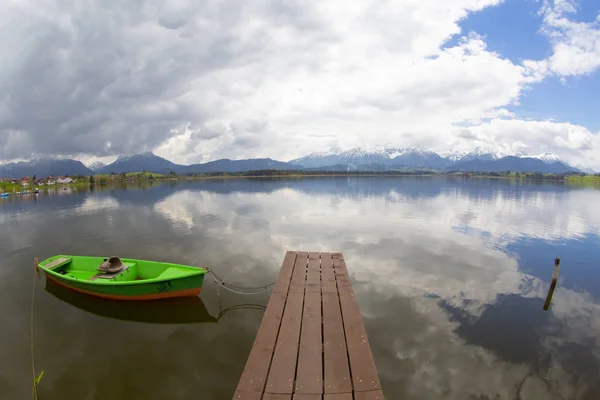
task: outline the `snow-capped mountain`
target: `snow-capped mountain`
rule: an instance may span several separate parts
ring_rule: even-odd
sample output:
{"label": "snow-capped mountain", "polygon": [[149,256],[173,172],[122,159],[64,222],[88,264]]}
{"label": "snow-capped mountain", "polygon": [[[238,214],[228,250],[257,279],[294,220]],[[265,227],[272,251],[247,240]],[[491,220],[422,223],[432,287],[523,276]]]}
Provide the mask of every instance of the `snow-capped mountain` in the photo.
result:
{"label": "snow-capped mountain", "polygon": [[479,147],[467,152],[447,152],[442,156],[435,152],[419,147],[407,148],[386,146],[388,147],[370,147],[356,148],[345,151],[334,150],[322,152],[318,152],[290,161],[290,163],[303,166],[307,168],[329,168],[334,165],[343,166],[350,170],[355,169],[372,170],[375,166],[378,171],[382,169],[395,170],[425,170],[448,171],[460,170],[467,171],[507,171],[556,173],[577,171],[577,169],[566,164],[553,154],[545,153],[538,156],[529,156],[525,151],[511,155],[489,149]]}
{"label": "snow-capped mountain", "polygon": [[339,164],[348,166],[384,162],[390,158],[383,148],[355,148],[350,150],[344,151],[338,148],[332,148],[331,150],[315,152],[306,156],[289,161],[289,163],[309,168],[315,168]]}
{"label": "snow-capped mountain", "polygon": [[107,165],[101,162],[94,162],[86,166],[88,167],[88,168],[94,171],[100,170],[106,166]]}
{"label": "snow-capped mountain", "polygon": [[438,154],[432,151],[427,150],[420,147],[413,148],[404,148],[398,153],[394,153],[395,157],[391,158],[389,165],[399,166],[414,167],[430,169],[441,169],[451,164],[451,161],[442,157]]}
{"label": "snow-capped mountain", "polygon": [[368,147],[366,148],[354,148],[339,154],[339,163],[349,165],[351,166],[356,165],[376,163],[384,163],[389,160],[389,156],[385,149],[373,147]]}
{"label": "snow-capped mountain", "polygon": [[545,153],[537,155],[531,157],[539,159],[543,161],[548,164],[556,162],[562,162],[562,159],[558,156],[553,153],[547,152],[545,152]]}
{"label": "snow-capped mountain", "polygon": [[443,168],[449,163],[436,153],[419,147],[411,148],[389,147],[362,147],[343,151],[336,149],[332,149],[328,151],[311,153],[307,156],[295,159],[288,162],[307,168],[318,168],[336,165],[346,165],[352,168],[358,166],[371,164],[394,165],[402,165],[435,168]]}
{"label": "snow-capped mountain", "polygon": [[443,157],[453,162],[469,161],[477,159],[488,160],[494,160],[505,156],[505,154],[492,150],[485,149],[478,146],[474,150],[466,152],[451,152],[442,154]]}
{"label": "snow-capped mountain", "polygon": [[85,176],[90,175],[92,171],[79,161],[68,159],[35,159],[30,161],[25,161],[0,165],[0,177],[13,178],[20,178],[26,176],[30,176],[37,175],[38,177],[72,175],[81,175]]}
{"label": "snow-capped mountain", "polygon": [[[270,159],[251,159],[239,160],[221,159],[202,164],[179,165],[148,152],[137,154],[119,156],[115,162],[105,166],[95,163],[89,166],[96,169],[95,173],[104,173],[139,172],[143,171],[167,174],[171,171],[182,173],[243,172],[254,170],[304,170],[339,171],[431,171],[446,172],[459,171],[504,172],[502,171],[553,173],[584,172],[595,173],[590,169],[579,166],[574,167],[567,164],[551,153],[544,153],[537,156],[529,156],[525,153],[514,155],[507,155],[478,148],[468,152],[447,153],[442,156],[435,152],[419,147],[409,148],[386,146],[356,148],[344,151],[338,148],[318,152],[287,162]],[[19,178],[23,176],[76,175],[88,175],[95,172],[76,160],[37,159],[27,162],[19,162],[0,165],[0,177]]]}
{"label": "snow-capped mountain", "polygon": [[342,153],[344,151],[339,147],[333,147],[328,150],[316,152],[312,153],[305,157],[308,157],[306,158],[315,157],[325,157],[329,156],[338,155]]}

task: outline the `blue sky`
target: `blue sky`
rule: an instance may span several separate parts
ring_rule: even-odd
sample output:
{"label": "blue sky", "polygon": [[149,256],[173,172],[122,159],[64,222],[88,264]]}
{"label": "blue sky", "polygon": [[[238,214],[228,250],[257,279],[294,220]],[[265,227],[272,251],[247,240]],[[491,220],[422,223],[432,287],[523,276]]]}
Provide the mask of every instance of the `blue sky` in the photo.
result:
{"label": "blue sky", "polygon": [[600,92],[600,74],[596,72],[589,76],[568,78],[563,84],[559,77],[549,77],[545,81],[533,86],[531,90],[525,92],[519,105],[509,107],[510,110],[523,117],[537,119],[552,119],[563,122],[569,122],[582,125],[595,132],[600,131],[600,101],[598,97]]}
{"label": "blue sky", "polygon": [[[516,64],[528,59],[541,60],[552,56],[552,44],[542,31],[543,17],[539,12],[541,4],[540,0],[505,0],[502,4],[474,13],[460,23],[462,34],[473,31],[484,36],[489,50],[496,52]],[[550,119],[562,122],[569,122],[582,125],[596,132],[600,130],[600,72],[596,71],[588,75],[569,77],[563,80],[558,76],[548,76],[541,82],[534,85],[523,93],[519,105],[507,108],[522,118],[543,119]],[[579,0],[576,4],[577,12],[569,19],[580,22],[594,22],[600,14],[600,0]],[[445,47],[456,45],[460,35],[455,35]]]}
{"label": "blue sky", "polygon": [[[543,21],[543,17],[539,15],[540,5],[539,1],[525,0],[506,0],[499,5],[487,7],[481,11],[472,13],[464,20],[459,23],[461,30],[461,35],[467,32],[474,31],[484,36],[489,50],[497,52],[516,63],[520,62],[525,59],[542,59],[551,55],[552,49],[547,37],[539,31]],[[455,45],[459,35],[456,35],[449,44]]]}

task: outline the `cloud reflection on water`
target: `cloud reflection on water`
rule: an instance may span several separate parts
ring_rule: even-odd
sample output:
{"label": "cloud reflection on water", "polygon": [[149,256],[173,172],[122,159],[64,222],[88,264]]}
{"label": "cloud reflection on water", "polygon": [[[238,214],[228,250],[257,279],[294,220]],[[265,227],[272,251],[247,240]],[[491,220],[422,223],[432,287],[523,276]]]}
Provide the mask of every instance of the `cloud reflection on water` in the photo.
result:
{"label": "cloud reflection on water", "polygon": [[[551,312],[543,313],[542,306],[555,254],[547,254],[547,280],[522,272],[518,260],[505,252],[506,246],[523,238],[533,238],[546,242],[580,239],[600,231],[600,211],[595,206],[600,198],[600,192],[584,190],[520,190],[509,185],[491,193],[472,193],[467,186],[439,191],[435,196],[415,195],[413,182],[361,197],[361,180],[348,181],[352,194],[338,192],[340,182],[332,186],[329,194],[283,188],[267,196],[240,192],[216,195],[209,191],[178,191],[154,206],[174,221],[185,221],[186,228],[194,232],[201,215],[211,214],[222,222],[215,229],[224,241],[234,243],[239,250],[255,253],[260,245],[281,253],[287,249],[339,250],[345,253],[368,327],[376,338],[376,360],[384,365],[384,386],[399,385],[397,393],[421,398],[426,393],[457,399],[472,395],[483,395],[513,398],[519,393],[524,398],[576,398],[600,389],[589,385],[591,376],[584,366],[599,360],[600,309],[588,294],[558,287]],[[587,350],[572,356],[571,368],[566,368],[564,360],[572,347]],[[382,303],[408,299],[393,312],[394,307]],[[395,319],[404,322],[396,335],[392,334]],[[414,333],[413,342],[407,339],[407,321]],[[384,331],[390,336],[382,340],[377,333]],[[253,209],[251,214],[238,213],[245,208]],[[433,182],[418,182],[422,189]],[[400,376],[387,373],[398,368]]]}
{"label": "cloud reflection on water", "polygon": [[[239,180],[209,181],[137,191],[132,190],[69,196],[57,209],[48,206],[51,213],[60,215],[65,228],[49,236],[43,233],[54,221],[35,209],[22,210],[8,221],[1,221],[0,238],[17,246],[14,254],[25,254],[44,238],[37,254],[76,249],[94,254],[110,251],[139,257],[210,266],[236,284],[263,284],[276,276],[283,254],[288,248],[344,252],[388,398],[513,399],[520,393],[522,399],[578,398],[600,395],[600,388],[593,386],[600,357],[600,309],[596,297],[568,285],[581,270],[569,268],[570,250],[584,253],[594,242],[585,240],[600,233],[600,192],[547,185],[524,185],[498,181],[459,181],[428,179],[329,178],[294,180]],[[554,295],[550,312],[541,311],[555,257],[562,256],[561,282]],[[524,255],[541,250],[545,253],[534,260],[538,273],[524,267]],[[586,263],[589,279],[597,279],[596,259],[583,256],[577,262]],[[568,245],[556,255],[540,244],[583,242],[582,246]],[[43,222],[36,231],[28,223],[33,216]],[[149,342],[157,341],[146,330]],[[81,239],[81,247],[71,241]]]}

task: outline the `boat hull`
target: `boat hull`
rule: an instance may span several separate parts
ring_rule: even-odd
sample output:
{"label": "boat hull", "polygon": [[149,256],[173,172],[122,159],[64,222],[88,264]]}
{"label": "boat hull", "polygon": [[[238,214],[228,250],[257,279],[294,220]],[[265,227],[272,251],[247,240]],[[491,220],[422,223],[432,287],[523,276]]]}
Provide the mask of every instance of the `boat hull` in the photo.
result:
{"label": "boat hull", "polygon": [[[153,300],[180,297],[197,296],[200,294],[202,282],[195,282],[197,283],[188,282],[184,285],[178,283],[176,288],[171,287],[168,291],[160,291],[151,284],[135,285],[124,285],[117,288],[113,286],[100,287],[70,282],[66,282],[59,278],[46,274],[47,279],[51,280],[58,284],[83,294],[114,300]],[[203,280],[203,275],[201,275],[199,280]],[[193,286],[201,286],[186,288],[186,286]],[[186,281],[190,278],[184,278]]]}
{"label": "boat hull", "polygon": [[218,319],[210,314],[201,298],[197,296],[191,297],[184,297],[144,302],[126,302],[107,299],[80,293],[51,279],[46,279],[45,291],[59,300],[86,312],[102,317],[126,321],[156,324],[180,324],[203,323],[216,323]]}
{"label": "boat hull", "polygon": [[154,300],[181,297],[198,296],[204,281],[204,275],[209,271],[205,268],[142,260],[122,259],[125,268],[113,274],[107,274],[98,271],[98,267],[106,259],[101,257],[67,256],[62,255],[52,257],[41,262],[39,266],[49,280],[80,293],[101,298],[115,300]]}

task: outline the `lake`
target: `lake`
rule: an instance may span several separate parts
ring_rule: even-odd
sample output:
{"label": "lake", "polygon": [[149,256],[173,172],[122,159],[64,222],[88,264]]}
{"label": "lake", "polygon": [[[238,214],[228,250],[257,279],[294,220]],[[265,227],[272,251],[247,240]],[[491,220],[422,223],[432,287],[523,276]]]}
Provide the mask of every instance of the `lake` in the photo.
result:
{"label": "lake", "polygon": [[[260,286],[275,280],[286,250],[343,251],[387,399],[600,399],[600,191],[547,183],[536,184],[496,179],[467,180],[438,178],[362,177],[329,177],[296,179],[235,179],[174,182],[143,188],[134,186],[90,191],[73,189],[0,200],[0,311],[3,320],[0,329],[0,399],[19,399],[31,397],[30,311],[34,278],[33,261],[57,254],[112,255],[210,267],[229,283]],[[147,304],[107,305],[46,284],[45,276],[35,282],[34,325],[35,371],[45,373],[40,384],[40,399],[230,399],[243,369],[270,294],[247,296],[216,290],[216,285],[208,278],[198,299],[167,306]],[[551,281],[555,257],[561,257],[559,281],[548,312],[542,308]]]}

